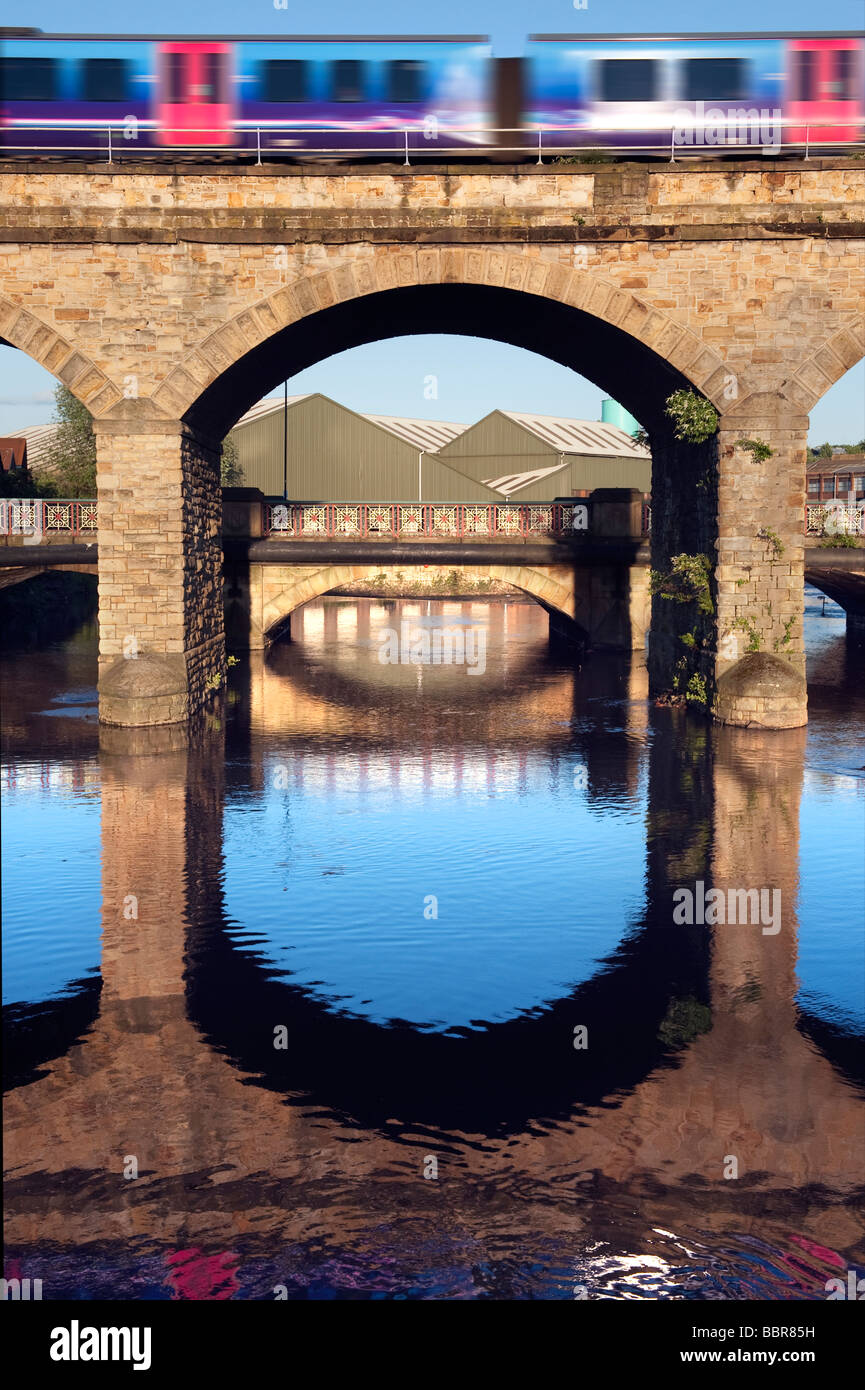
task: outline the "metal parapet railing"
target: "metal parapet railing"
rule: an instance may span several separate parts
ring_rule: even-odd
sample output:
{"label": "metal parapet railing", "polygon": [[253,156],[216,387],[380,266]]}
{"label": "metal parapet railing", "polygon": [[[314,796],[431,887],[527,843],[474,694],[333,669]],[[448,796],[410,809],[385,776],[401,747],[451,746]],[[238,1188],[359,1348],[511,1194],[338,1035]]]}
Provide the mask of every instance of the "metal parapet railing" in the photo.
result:
{"label": "metal parapet railing", "polygon": [[[449,128],[431,134],[422,127],[382,130],[267,124],[237,123],[222,141],[211,128],[185,130],[188,141],[142,145],[139,136],[160,139],[157,122],[133,118],[112,122],[17,122],[0,127],[0,153],[93,155],[113,163],[132,155],[171,158],[176,155],[252,156],[261,164],[263,155],[295,159],[377,157],[409,164],[414,159],[512,154],[521,158],[535,156],[535,162],[581,156],[652,156],[670,160],[740,151],[766,155],[801,154],[806,160],[816,151],[860,153],[865,147],[865,119],[858,117],[807,123],[800,118],[774,118],[771,113],[762,111],[725,121],[660,123],[638,141],[618,139],[622,129],[592,123],[581,126]],[[854,138],[838,139],[829,132],[839,129],[857,131]],[[90,137],[88,144],[56,139],[64,134]],[[38,142],[19,139],[28,133],[40,135]],[[783,138],[792,131],[798,138]],[[772,138],[765,137],[768,124]]]}

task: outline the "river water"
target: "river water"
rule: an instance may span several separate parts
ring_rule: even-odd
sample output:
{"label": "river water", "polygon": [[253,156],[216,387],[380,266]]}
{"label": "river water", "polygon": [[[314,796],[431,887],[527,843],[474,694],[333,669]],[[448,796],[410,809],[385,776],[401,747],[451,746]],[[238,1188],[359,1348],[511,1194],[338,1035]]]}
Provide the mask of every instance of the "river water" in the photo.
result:
{"label": "river water", "polygon": [[[865,695],[839,609],[808,592],[809,728],[774,734],[714,729],[698,717],[650,704],[643,659],[595,655],[583,661],[549,644],[546,614],[531,602],[320,599],[293,617],[292,641],[240,663],[199,728],[150,731],[98,730],[94,625],[53,646],[1,656],[7,1275],[43,1279],[43,1298],[554,1298],[825,1299],[826,1281],[863,1265],[863,1147]],[[706,926],[698,905],[714,886],[740,917]],[[682,901],[696,903],[692,925],[674,917]]]}

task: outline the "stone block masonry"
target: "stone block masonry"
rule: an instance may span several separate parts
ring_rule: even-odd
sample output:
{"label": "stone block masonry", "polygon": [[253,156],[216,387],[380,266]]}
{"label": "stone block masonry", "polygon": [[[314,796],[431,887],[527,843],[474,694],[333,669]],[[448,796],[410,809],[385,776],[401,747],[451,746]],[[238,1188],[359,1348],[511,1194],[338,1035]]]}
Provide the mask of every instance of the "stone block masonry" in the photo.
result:
{"label": "stone block masonry", "polygon": [[[865,171],[857,161],[826,159],[669,164],[325,169],[321,166],[0,164],[0,337],[40,361],[89,406],[99,431],[101,717],[116,722],[162,722],[186,717],[201,705],[224,660],[216,534],[218,441],[243,410],[291,371],[384,331],[479,331],[543,352],[587,375],[633,410],[655,440],[653,538],[660,562],[697,547],[711,560],[713,612],[700,634],[699,668],[708,707],[720,718],[779,725],[806,720],[801,646],[804,455],[808,411],[865,351]],[[723,418],[708,493],[700,495],[684,451],[664,439],[663,400],[684,385],[706,394]],[[683,637],[668,614],[650,660],[655,693],[674,688]],[[761,437],[774,451],[760,466],[736,444],[743,437]],[[122,647],[132,637],[146,661],[132,668]],[[758,534],[777,535],[782,551]]]}

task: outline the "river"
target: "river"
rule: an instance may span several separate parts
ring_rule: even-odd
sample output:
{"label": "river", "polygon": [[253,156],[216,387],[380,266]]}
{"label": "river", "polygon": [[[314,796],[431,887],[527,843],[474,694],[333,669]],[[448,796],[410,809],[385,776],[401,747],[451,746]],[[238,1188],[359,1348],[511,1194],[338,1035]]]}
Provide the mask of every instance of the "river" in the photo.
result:
{"label": "river", "polygon": [[[775,733],[713,728],[696,715],[651,704],[642,657],[575,654],[549,645],[546,614],[531,602],[322,598],[293,617],[291,641],[242,661],[193,731],[98,729],[94,623],[51,645],[1,654],[7,1275],[43,1279],[43,1298],[824,1299],[827,1281],[865,1262],[860,1194],[863,1168],[865,693],[840,609],[807,592],[810,722],[806,729]],[[707,922],[705,904],[714,889],[728,917]],[[680,903],[695,904],[691,924],[674,916]]]}

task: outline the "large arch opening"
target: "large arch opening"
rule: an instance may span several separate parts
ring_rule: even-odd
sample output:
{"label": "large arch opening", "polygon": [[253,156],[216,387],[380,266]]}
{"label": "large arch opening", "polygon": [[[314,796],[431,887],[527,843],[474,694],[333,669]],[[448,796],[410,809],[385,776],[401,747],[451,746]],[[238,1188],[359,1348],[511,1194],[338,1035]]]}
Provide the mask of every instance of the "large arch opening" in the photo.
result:
{"label": "large arch opening", "polygon": [[182,415],[189,426],[212,438],[222,438],[245,410],[287,378],[338,352],[378,340],[422,333],[459,334],[493,339],[533,351],[573,369],[618,400],[649,430],[665,429],[664,402],[672,391],[695,384],[671,362],[623,329],[574,305],[520,290],[477,284],[440,283],[408,286],[364,295],[315,311],[287,325],[239,357],[209,384]]}
{"label": "large arch opening", "polygon": [[[581,375],[623,405],[646,429],[658,459],[658,477],[652,484],[662,502],[653,519],[653,566],[661,571],[670,567],[672,556],[687,548],[714,559],[717,534],[717,443],[695,446],[675,439],[664,406],[672,391],[695,389],[699,380],[708,391],[721,359],[689,333],[661,316],[650,326],[651,310],[625,294],[614,312],[635,327],[633,333],[604,315],[552,296],[506,286],[460,282],[409,284],[362,293],[322,308],[308,303],[308,311],[245,351],[239,325],[233,331],[234,359],[194,398],[181,415],[184,423],[195,435],[209,441],[219,440],[254,403],[287,379],[337,353],[374,342],[419,334],[452,334],[497,341],[536,353]],[[670,666],[681,661],[678,614],[661,611],[654,615],[660,637],[655,683],[658,690],[668,687]],[[702,667],[711,670],[715,631],[710,621],[698,617]],[[575,619],[573,601],[515,581],[551,608]],[[284,614],[272,614],[264,629],[271,630]],[[213,355],[233,351],[225,339]],[[642,339],[656,333],[658,349]],[[691,364],[692,378],[676,362]],[[182,383],[177,377],[168,388],[179,391]],[[599,285],[601,302],[606,300],[605,286]]]}

